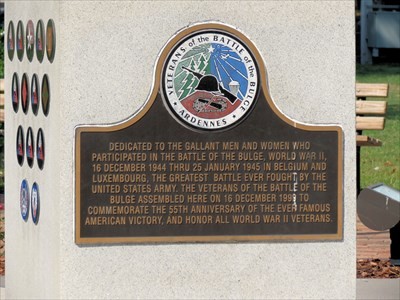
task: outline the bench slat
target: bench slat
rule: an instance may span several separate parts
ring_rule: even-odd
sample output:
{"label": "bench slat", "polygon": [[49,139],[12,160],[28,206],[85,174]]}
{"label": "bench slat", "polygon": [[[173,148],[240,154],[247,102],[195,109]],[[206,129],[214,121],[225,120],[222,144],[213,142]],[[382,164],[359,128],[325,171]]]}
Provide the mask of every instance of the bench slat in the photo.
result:
{"label": "bench slat", "polygon": [[356,97],[387,97],[389,88],[388,84],[378,84],[360,83],[356,83]]}
{"label": "bench slat", "polygon": [[383,117],[363,117],[357,116],[356,119],[356,130],[383,130],[385,125],[385,118]]}
{"label": "bench slat", "polygon": [[0,108],[4,108],[4,101],[5,99],[4,96],[5,98],[4,94],[0,94]]}
{"label": "bench slat", "polygon": [[4,93],[4,79],[0,79],[0,93]]}
{"label": "bench slat", "polygon": [[3,123],[4,121],[4,111],[2,108],[0,111],[0,123]]}
{"label": "bench slat", "polygon": [[358,135],[356,136],[357,146],[380,146],[382,145],[382,141],[379,140],[368,136],[360,135]]}
{"label": "bench slat", "polygon": [[387,102],[385,101],[367,101],[360,100],[356,101],[356,114],[375,114],[382,115],[386,114],[387,106]]}

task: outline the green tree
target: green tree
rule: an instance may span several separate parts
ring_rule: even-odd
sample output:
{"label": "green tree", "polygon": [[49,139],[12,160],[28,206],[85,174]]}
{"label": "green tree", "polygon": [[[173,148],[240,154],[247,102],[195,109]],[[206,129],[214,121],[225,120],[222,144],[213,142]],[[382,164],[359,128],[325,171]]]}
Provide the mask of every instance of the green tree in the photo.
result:
{"label": "green tree", "polygon": [[205,74],[205,72],[204,72],[207,66],[207,62],[208,63],[206,59],[202,53],[201,56],[199,59],[200,62],[198,67],[199,73],[203,74],[204,76]]}
{"label": "green tree", "polygon": [[180,100],[185,98],[185,97],[189,95],[192,89],[193,79],[193,75],[190,73],[189,72],[183,81],[183,85],[181,89],[180,88],[181,95],[180,93],[179,98]]}

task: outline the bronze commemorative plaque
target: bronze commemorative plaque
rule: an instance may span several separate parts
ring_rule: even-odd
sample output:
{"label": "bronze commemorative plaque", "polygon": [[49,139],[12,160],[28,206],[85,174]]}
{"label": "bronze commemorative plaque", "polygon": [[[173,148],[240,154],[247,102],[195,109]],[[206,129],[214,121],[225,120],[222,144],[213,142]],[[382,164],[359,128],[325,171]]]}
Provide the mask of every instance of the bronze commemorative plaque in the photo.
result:
{"label": "bronze commemorative plaque", "polygon": [[[163,49],[156,64],[153,90],[143,107],[125,122],[107,126],[80,126],[75,131],[75,240],[77,244],[104,243],[201,242],[290,240],[341,240],[343,228],[342,167],[342,129],[338,126],[314,126],[302,124],[289,119],[278,110],[269,95],[265,68],[262,58],[253,44],[241,31],[220,23],[204,23],[189,27],[176,34]],[[300,98],[294,106],[303,103]]]}

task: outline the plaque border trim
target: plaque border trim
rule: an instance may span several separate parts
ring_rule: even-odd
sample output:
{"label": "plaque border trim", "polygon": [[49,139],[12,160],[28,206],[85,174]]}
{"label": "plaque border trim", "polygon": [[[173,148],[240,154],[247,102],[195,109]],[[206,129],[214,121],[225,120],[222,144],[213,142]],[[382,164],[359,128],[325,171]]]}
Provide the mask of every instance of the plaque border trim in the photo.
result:
{"label": "plaque border trim", "polygon": [[[79,245],[93,244],[164,243],[181,243],[188,242],[192,243],[203,242],[213,243],[222,242],[252,242],[273,241],[277,242],[310,241],[343,241],[343,180],[343,150],[344,144],[342,127],[338,125],[332,125],[318,124],[314,125],[297,122],[287,116],[276,106],[269,93],[267,69],[261,54],[253,42],[243,33],[236,28],[221,22],[212,21],[192,24],[180,30],[168,40],[157,57],[154,69],[151,90],[144,104],[129,118],[112,124],[94,125],[79,125],[74,128],[74,147],[75,169],[74,192],[75,196],[74,207],[74,231],[75,243]],[[110,132],[124,129],[138,122],[149,110],[157,97],[161,84],[163,68],[170,52],[178,42],[194,32],[212,30],[227,32],[235,36],[246,45],[254,57],[259,70],[259,96],[262,92],[273,112],[282,120],[293,127],[307,131],[328,131],[337,132],[338,138],[337,149],[338,157],[337,182],[338,186],[337,195],[337,232],[333,234],[327,234],[251,235],[193,236],[127,237],[92,237],[86,238],[80,236],[80,219],[81,215],[80,208],[81,201],[80,190],[81,159],[80,155],[81,147],[81,134],[85,132]]]}

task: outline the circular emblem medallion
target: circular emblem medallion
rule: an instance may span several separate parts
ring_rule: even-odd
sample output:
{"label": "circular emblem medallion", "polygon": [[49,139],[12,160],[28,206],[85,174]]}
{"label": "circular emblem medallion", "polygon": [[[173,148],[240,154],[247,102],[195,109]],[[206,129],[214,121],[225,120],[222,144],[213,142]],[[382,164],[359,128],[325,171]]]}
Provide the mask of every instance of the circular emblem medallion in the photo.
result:
{"label": "circular emblem medallion", "polygon": [[49,111],[50,101],[50,94],[49,83],[47,74],[46,73],[43,77],[42,82],[41,93],[42,99],[41,104],[42,102],[42,109],[45,116],[47,116]]}
{"label": "circular emblem medallion", "polygon": [[39,219],[40,209],[40,199],[39,190],[38,186],[36,182],[34,182],[32,187],[31,194],[31,214],[34,224],[37,224]]}
{"label": "circular emblem medallion", "polygon": [[39,129],[37,135],[37,139],[36,143],[37,149],[36,147],[37,158],[37,162],[40,169],[42,170],[44,165],[45,157],[45,150],[44,135],[42,129]]}
{"label": "circular emblem medallion", "polygon": [[39,91],[39,87],[38,78],[36,74],[34,74],[32,78],[31,85],[31,104],[33,113],[36,115],[38,114],[39,106],[39,96],[40,92]]}
{"label": "circular emblem medallion", "polygon": [[258,89],[258,68],[250,51],[239,39],[225,32],[213,31],[202,31],[187,37],[180,41],[171,52],[164,66],[162,81],[163,97],[174,117],[186,126],[202,130],[217,130],[226,129],[240,123],[253,107]]}
{"label": "circular emblem medallion", "polygon": [[27,162],[29,166],[30,167],[32,168],[33,167],[34,157],[34,143],[33,132],[31,127],[29,127],[27,131],[26,142],[26,152]]}
{"label": "circular emblem medallion", "polygon": [[9,23],[7,35],[7,46],[8,56],[11,61],[13,60],[15,49],[15,36],[14,25],[12,21],[9,22]]}
{"label": "circular emblem medallion", "polygon": [[20,165],[22,166],[23,165],[24,155],[24,134],[22,126],[19,126],[17,131],[16,144],[16,148],[17,160],[19,164]]}
{"label": "circular emblem medallion", "polygon": [[54,21],[51,19],[50,19],[47,24],[46,33],[46,51],[48,59],[51,62],[53,62],[55,54],[56,41],[55,28]]}
{"label": "circular emblem medallion", "polygon": [[22,21],[19,21],[17,27],[17,42],[16,40],[17,55],[19,60],[22,61],[24,53],[24,30]]}
{"label": "circular emblem medallion", "polygon": [[11,91],[12,99],[12,105],[15,113],[17,113],[19,108],[19,84],[17,72],[13,74],[12,83],[12,87]]}
{"label": "circular emblem medallion", "polygon": [[44,27],[42,19],[37,22],[36,31],[36,55],[39,62],[41,62],[43,61],[44,53]]}
{"label": "circular emblem medallion", "polygon": [[29,193],[29,188],[28,183],[26,179],[24,179],[21,184],[20,195],[20,205],[21,215],[24,221],[27,221],[29,213],[29,204],[30,200]]}
{"label": "circular emblem medallion", "polygon": [[29,105],[29,87],[28,83],[29,81],[28,76],[25,72],[22,77],[21,84],[21,103],[23,112],[26,114],[28,113]]}
{"label": "circular emblem medallion", "polygon": [[34,25],[32,21],[33,20],[29,20],[26,27],[26,51],[28,60],[31,62],[33,58],[34,52],[34,42],[35,44],[34,36]]}

